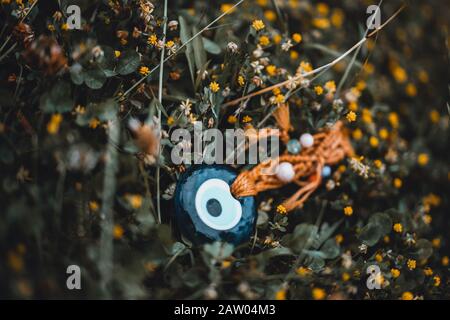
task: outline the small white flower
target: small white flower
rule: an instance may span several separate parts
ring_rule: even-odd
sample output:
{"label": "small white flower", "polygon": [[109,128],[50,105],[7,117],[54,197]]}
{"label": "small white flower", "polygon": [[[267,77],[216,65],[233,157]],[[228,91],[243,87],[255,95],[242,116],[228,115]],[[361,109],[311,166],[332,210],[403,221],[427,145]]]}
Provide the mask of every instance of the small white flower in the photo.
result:
{"label": "small white flower", "polygon": [[192,102],[191,104],[190,99],[186,99],[188,100],[184,101],[180,104],[180,108],[184,113],[187,117],[191,112]]}
{"label": "small white flower", "polygon": [[264,53],[264,52],[263,48],[259,45],[256,47],[258,48],[253,51],[253,56],[257,59],[261,57]]}
{"label": "small white flower", "polygon": [[281,49],[282,47],[282,50],[287,52],[288,51],[293,47],[293,45],[290,39],[288,40],[282,44]]}
{"label": "small white flower", "polygon": [[236,53],[238,50],[239,49],[237,44],[233,42],[229,42],[227,45],[228,52],[229,50],[232,53]]}

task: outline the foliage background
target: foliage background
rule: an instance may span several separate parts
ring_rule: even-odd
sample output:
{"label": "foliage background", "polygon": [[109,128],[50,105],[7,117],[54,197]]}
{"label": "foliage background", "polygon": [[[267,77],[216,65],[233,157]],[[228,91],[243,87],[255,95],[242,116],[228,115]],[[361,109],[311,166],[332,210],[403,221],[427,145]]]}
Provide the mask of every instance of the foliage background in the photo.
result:
{"label": "foliage background", "polygon": [[[305,85],[289,97],[295,137],[342,118],[347,124],[355,149],[362,159],[350,159],[333,169],[332,178],[317,191],[302,208],[286,215],[277,212],[278,201],[295,190],[290,187],[261,194],[257,232],[251,242],[238,247],[217,243],[194,248],[183,242],[173,224],[171,193],[182,169],[171,164],[169,133],[176,127],[192,128],[193,118],[221,129],[257,125],[263,118],[266,126],[274,126],[272,96],[287,93],[287,89],[255,98],[240,107],[221,108],[223,103],[293,75],[302,61],[319,68],[347,50],[365,34],[366,8],[372,1],[246,1],[205,33],[164,63],[162,103],[158,102],[159,69],[149,75],[136,90],[126,91],[160,62],[163,33],[163,1],[153,1],[154,9],[145,1],[29,1],[0,0],[0,159],[1,163],[0,292],[1,298],[94,298],[357,299],[449,299],[449,150],[448,83],[449,61],[448,8],[443,1],[407,1],[405,10],[362,48],[353,63],[350,57]],[[231,1],[172,1],[169,6],[168,21],[178,21],[167,29],[166,55],[177,50],[189,35],[198,31],[231,6]],[[162,127],[162,154],[157,160],[153,156],[155,137],[129,129],[131,117],[147,123],[148,127]],[[79,4],[82,10],[82,30],[67,30],[64,14],[68,4]],[[82,290],[67,291],[65,268],[73,263],[82,267]],[[366,267],[375,263],[382,268],[382,290],[369,291],[366,286]],[[332,79],[338,86],[349,64],[350,72],[337,95],[321,93],[317,86],[329,91]],[[386,20],[403,2],[386,0],[382,7],[382,20]],[[265,27],[258,31],[251,24],[261,18]],[[158,224],[157,201],[161,203],[162,224]],[[179,105],[189,98],[192,105],[189,111]],[[347,120],[350,110],[356,113],[356,121]],[[214,81],[221,87],[217,92],[209,85]],[[367,178],[360,176],[365,169],[370,170]],[[230,42],[237,44],[236,52],[230,49]],[[258,58],[254,50],[264,51]]]}

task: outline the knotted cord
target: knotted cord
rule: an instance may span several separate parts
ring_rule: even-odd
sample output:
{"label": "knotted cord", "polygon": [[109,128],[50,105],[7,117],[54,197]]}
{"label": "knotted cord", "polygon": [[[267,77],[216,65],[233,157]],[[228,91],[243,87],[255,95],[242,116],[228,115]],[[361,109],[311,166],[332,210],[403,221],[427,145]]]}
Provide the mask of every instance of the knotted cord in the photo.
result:
{"label": "knotted cord", "polygon": [[[301,188],[281,204],[289,211],[301,206],[319,186],[322,180],[322,170],[325,165],[333,165],[341,161],[347,156],[353,156],[354,152],[342,122],[338,121],[332,128],[325,130],[314,135],[314,146],[304,149],[297,155],[286,153],[274,159],[267,160],[259,164],[250,170],[242,172],[236,179],[231,187],[232,194],[238,198],[248,196],[254,196],[261,192],[282,187],[289,183],[295,183]],[[281,104],[274,113],[274,117],[276,120],[280,129],[280,138],[285,144],[289,139],[289,132],[291,128],[289,117],[289,106],[286,104]],[[295,173],[294,179],[290,182],[286,182],[279,179],[275,173],[278,164],[287,162],[293,165]]]}

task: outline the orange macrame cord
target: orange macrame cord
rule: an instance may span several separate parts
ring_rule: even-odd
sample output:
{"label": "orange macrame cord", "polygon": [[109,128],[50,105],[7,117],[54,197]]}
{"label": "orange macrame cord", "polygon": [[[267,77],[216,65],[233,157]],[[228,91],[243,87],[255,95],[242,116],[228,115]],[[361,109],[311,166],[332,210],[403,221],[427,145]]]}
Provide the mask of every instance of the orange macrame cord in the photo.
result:
{"label": "orange macrame cord", "polygon": [[[261,192],[282,187],[288,183],[279,180],[274,173],[277,165],[283,162],[288,162],[292,164],[295,172],[295,176],[292,182],[300,186],[300,189],[289,198],[283,202],[283,206],[289,211],[301,206],[319,186],[322,179],[321,174],[322,170],[325,165],[333,165],[339,162],[347,156],[353,156],[354,153],[348,137],[344,130],[342,122],[339,121],[329,130],[314,135],[314,146],[304,149],[299,155],[293,155],[286,153],[275,159],[271,159],[261,163],[252,169],[241,173],[236,179],[231,187],[232,194],[236,197],[254,196]],[[280,138],[284,141],[289,139],[288,132],[290,128],[290,124],[284,120],[289,119],[289,110],[287,105],[282,105],[279,114],[277,111],[274,116],[278,123],[280,128]],[[285,116],[280,118],[280,113]]]}

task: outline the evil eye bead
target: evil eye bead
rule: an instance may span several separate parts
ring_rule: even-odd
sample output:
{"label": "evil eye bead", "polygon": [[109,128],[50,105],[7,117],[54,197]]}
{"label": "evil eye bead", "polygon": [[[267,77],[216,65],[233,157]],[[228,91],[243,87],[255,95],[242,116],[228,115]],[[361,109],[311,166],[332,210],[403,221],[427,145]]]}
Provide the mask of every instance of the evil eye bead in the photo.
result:
{"label": "evil eye bead", "polygon": [[279,164],[278,165],[275,170],[275,173],[278,179],[286,183],[290,182],[294,179],[295,175],[295,171],[292,164],[288,162],[283,162]]}
{"label": "evil eye bead", "polygon": [[302,134],[300,138],[300,142],[302,146],[302,147],[307,148],[312,147],[314,144],[314,138],[311,134],[307,133],[303,134]]}
{"label": "evil eye bead", "polygon": [[322,177],[326,178],[330,176],[331,174],[331,168],[328,166],[324,166],[322,169]]}
{"label": "evil eye bead", "polygon": [[291,139],[287,144],[287,149],[290,154],[299,154],[301,150],[301,145],[299,141],[300,140],[295,139]]}
{"label": "evil eye bead", "polygon": [[256,206],[254,197],[244,197],[236,200],[231,193],[230,187],[237,175],[231,168],[219,165],[204,166],[194,166],[181,177],[177,185],[175,193],[175,219],[181,233],[188,239],[196,244],[212,241],[225,241],[235,244],[239,244],[250,239],[256,220]]}

